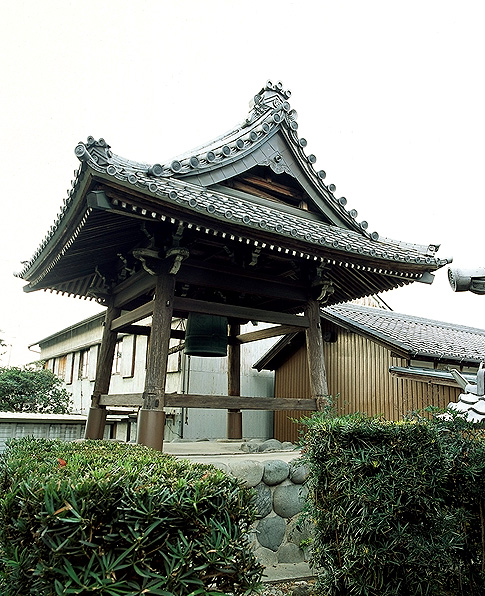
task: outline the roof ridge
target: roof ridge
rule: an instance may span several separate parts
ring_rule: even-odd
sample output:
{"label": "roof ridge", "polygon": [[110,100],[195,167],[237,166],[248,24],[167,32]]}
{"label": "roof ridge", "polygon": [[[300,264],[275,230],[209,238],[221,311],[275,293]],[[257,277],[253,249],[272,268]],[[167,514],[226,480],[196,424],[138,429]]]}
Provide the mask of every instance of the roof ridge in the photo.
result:
{"label": "roof ridge", "polygon": [[[325,196],[334,209],[349,227],[375,240],[379,239],[379,233],[367,231],[369,225],[367,221],[356,222],[358,214],[357,209],[347,209],[347,198],[334,196],[336,188],[335,184],[325,184],[326,172],[322,169],[317,171],[314,166],[317,159],[314,154],[306,154],[307,139],[298,135],[298,112],[290,106],[289,100],[291,93],[290,89],[285,89],[281,81],[273,82],[269,79],[259,92],[250,100],[250,110],[244,121],[220,136],[170,159],[166,162],[153,164],[147,168],[152,176],[182,178],[208,172],[240,160],[254,151],[279,131],[290,145],[294,147],[299,164],[316,186]],[[285,165],[282,155],[269,156],[266,164],[278,174],[284,171],[291,173]]]}

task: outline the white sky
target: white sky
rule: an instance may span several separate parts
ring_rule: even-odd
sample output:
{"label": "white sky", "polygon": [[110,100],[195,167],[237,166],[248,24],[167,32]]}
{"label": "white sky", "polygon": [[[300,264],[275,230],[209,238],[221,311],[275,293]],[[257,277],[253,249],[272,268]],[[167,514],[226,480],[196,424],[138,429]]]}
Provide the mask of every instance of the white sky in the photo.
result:
{"label": "white sky", "polygon": [[[418,243],[441,243],[440,257],[454,256],[453,267],[485,267],[484,242],[485,213],[483,175],[485,134],[484,5],[481,1],[412,0],[405,2],[362,0],[349,1],[179,0],[175,2],[150,0],[124,1],[19,0],[3,4],[0,26],[0,132],[0,181],[2,212],[0,228],[0,333],[10,346],[0,363],[16,365],[36,359],[26,346],[101,310],[96,304],[43,292],[24,294],[23,281],[12,276],[38,247],[57,215],[78,163],[73,151],[76,143],[90,135],[106,138],[114,153],[137,161],[164,162],[227,131],[246,117],[249,101],[269,79],[282,81],[292,92],[290,103],[299,115],[299,134],[308,140],[307,152],[317,155],[317,168],[327,171],[327,182],[337,185],[336,196],[347,196],[349,207],[383,236]],[[485,297],[451,292],[445,267],[438,272],[433,286],[418,284],[383,294],[384,299],[399,312],[485,328]]]}

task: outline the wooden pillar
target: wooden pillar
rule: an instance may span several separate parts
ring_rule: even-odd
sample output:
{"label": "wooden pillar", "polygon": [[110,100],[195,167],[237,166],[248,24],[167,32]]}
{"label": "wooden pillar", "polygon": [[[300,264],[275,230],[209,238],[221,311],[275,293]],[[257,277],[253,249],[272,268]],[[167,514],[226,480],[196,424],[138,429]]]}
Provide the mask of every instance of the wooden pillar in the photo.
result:
{"label": "wooden pillar", "polygon": [[313,299],[308,301],[305,312],[309,321],[309,326],[306,331],[307,360],[309,369],[310,383],[312,398],[316,399],[318,410],[322,410],[324,406],[329,403],[328,394],[328,388],[324,356],[324,345],[321,326],[320,307],[318,300]]}
{"label": "wooden pillar", "polygon": [[111,322],[120,315],[121,309],[114,307],[112,303],[107,308],[105,319],[103,334],[98,356],[95,381],[88,418],[85,430],[85,439],[103,439],[106,420],[106,408],[99,405],[100,396],[104,394],[108,394],[111,377],[114,355],[117,339],[117,332],[111,331]]}
{"label": "wooden pillar", "polygon": [[175,286],[175,275],[163,272],[157,276],[150,339],[150,344],[145,381],[144,400],[143,407],[139,410],[138,420],[137,443],[162,451],[163,447],[165,418],[164,405],[167,365],[173,307],[173,302]]}
{"label": "wooden pillar", "polygon": [[[240,377],[241,373],[241,368],[240,364],[241,360],[240,353],[241,349],[240,344],[235,337],[240,334],[240,324],[229,322],[229,331],[230,341],[228,347],[228,396],[241,396],[241,391],[240,389],[241,381]],[[238,409],[229,409],[227,419],[227,435],[228,439],[242,439],[242,412]]]}

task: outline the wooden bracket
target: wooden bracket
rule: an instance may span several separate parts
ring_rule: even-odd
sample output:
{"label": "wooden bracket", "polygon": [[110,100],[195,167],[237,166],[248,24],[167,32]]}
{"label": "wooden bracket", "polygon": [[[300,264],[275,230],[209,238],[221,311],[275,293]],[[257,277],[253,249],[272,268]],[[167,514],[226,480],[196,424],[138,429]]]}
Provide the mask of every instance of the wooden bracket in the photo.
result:
{"label": "wooden bracket", "polygon": [[[132,256],[141,261],[143,268],[151,275],[159,275],[168,264],[168,273],[175,276],[178,272],[182,263],[190,254],[188,249],[181,247],[173,247],[167,250],[166,255],[161,255],[158,250],[150,248],[135,249]],[[173,261],[169,265],[167,261]]]}
{"label": "wooden bracket", "polygon": [[163,259],[160,255],[159,251],[155,249],[149,248],[141,248],[133,250],[133,255],[136,259],[140,260],[144,269],[151,275],[155,276],[159,274],[160,270],[161,263]]}
{"label": "wooden bracket", "polygon": [[329,297],[334,293],[335,289],[332,281],[325,277],[324,274],[326,267],[325,265],[320,265],[317,269],[315,277],[312,283],[312,288],[314,288],[318,294],[314,294],[315,299],[319,302],[327,302]]}
{"label": "wooden bracket", "polygon": [[169,271],[169,274],[176,275],[178,272],[182,263],[190,254],[188,249],[180,247],[173,247],[167,251],[166,256],[167,259],[173,258],[173,262]]}

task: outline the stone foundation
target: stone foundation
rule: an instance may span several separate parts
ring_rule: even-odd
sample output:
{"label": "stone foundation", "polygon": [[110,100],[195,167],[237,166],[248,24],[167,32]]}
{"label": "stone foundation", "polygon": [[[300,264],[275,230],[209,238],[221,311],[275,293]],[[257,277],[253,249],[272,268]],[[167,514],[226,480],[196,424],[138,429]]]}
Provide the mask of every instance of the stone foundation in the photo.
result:
{"label": "stone foundation", "polygon": [[253,529],[252,541],[255,552],[260,562],[267,566],[283,563],[298,563],[308,560],[308,545],[311,534],[310,524],[302,519],[301,513],[303,509],[308,491],[305,484],[308,474],[308,469],[299,458],[288,462],[279,459],[263,460],[235,460],[228,463],[211,462],[217,467],[242,480],[246,486],[254,488],[256,495],[257,520]]}

